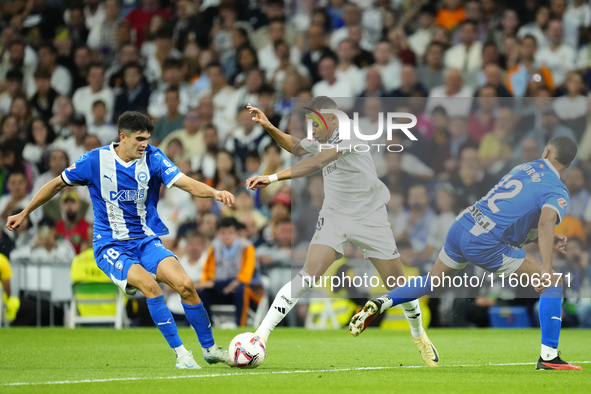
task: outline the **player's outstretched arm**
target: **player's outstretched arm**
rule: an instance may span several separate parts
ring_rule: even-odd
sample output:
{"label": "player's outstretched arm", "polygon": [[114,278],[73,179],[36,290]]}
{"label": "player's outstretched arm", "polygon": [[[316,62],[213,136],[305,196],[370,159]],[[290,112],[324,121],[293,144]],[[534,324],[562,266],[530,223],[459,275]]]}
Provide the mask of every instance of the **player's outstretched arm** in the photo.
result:
{"label": "player's outstretched arm", "polygon": [[259,124],[282,148],[295,155],[300,156],[310,153],[301,146],[301,140],[297,138],[285,133],[273,126],[264,113],[259,109],[253,106],[249,103],[246,107],[253,116],[252,120]]}
{"label": "player's outstretched arm", "polygon": [[233,206],[235,203],[235,197],[229,191],[219,191],[201,182],[199,182],[183,174],[173,185],[198,198],[214,198],[218,201],[220,201],[227,206]]}
{"label": "player's outstretched arm", "polygon": [[60,175],[49,182],[40,189],[26,208],[21,212],[19,214],[8,217],[6,227],[8,230],[13,231],[20,226],[24,219],[39,207],[43,205],[54,197],[58,193],[67,186]]}
{"label": "player's outstretched arm", "polygon": [[342,153],[333,148],[324,150],[312,157],[302,160],[293,166],[274,175],[278,178],[276,180],[273,175],[269,176],[255,176],[248,179],[246,183],[248,189],[257,189],[266,187],[272,182],[297,178],[304,177],[315,173],[321,170],[332,161],[337,159]]}

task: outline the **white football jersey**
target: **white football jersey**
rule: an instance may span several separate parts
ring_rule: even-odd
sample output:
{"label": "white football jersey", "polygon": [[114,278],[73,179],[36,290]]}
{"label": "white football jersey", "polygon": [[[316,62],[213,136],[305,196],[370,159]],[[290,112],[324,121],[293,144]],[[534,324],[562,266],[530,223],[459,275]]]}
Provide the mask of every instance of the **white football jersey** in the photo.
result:
{"label": "white football jersey", "polygon": [[[321,213],[328,216],[345,216],[355,219],[363,219],[378,209],[390,200],[390,193],[384,183],[379,180],[373,160],[370,152],[356,152],[353,147],[358,144],[369,145],[373,150],[378,148],[371,146],[372,141],[362,141],[352,135],[350,140],[343,140],[339,138],[339,129],[337,128],[326,143],[338,147],[342,154],[323,168],[324,187],[325,197]],[[320,151],[320,142],[303,139],[300,145],[308,152],[315,155]]]}

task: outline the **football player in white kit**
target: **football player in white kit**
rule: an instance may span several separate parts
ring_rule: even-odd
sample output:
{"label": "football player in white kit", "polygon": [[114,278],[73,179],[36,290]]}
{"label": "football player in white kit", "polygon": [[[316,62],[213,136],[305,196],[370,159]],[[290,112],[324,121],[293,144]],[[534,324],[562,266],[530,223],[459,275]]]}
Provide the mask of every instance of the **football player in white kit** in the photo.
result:
{"label": "football player in white kit", "polygon": [[[365,258],[369,259],[378,271],[386,287],[392,288],[398,277],[403,276],[402,266],[386,210],[386,204],[390,198],[389,190],[379,179],[370,153],[347,148],[355,144],[355,140],[343,141],[339,136],[339,121],[335,114],[324,114],[326,123],[318,124],[315,117],[305,116],[313,121],[313,140],[300,139],[284,133],[272,125],[262,111],[248,104],[248,108],[254,119],[282,148],[298,156],[314,154],[289,168],[271,176],[255,176],[247,180],[247,188],[252,189],[263,188],[274,182],[308,176],[319,171],[323,171],[325,198],[319,215],[316,233],[311,242],[304,267],[293,280],[282,287],[256,333],[266,341],[274,328],[295,305],[301,296],[310,289],[312,278],[322,276],[333,262],[343,256],[345,246],[349,240],[362,250]],[[439,356],[422,326],[422,320],[418,300],[401,304],[411,329],[413,338],[426,365],[434,367],[439,365]],[[324,109],[338,109],[336,104],[330,97],[318,96],[311,101],[307,108],[317,111]]]}

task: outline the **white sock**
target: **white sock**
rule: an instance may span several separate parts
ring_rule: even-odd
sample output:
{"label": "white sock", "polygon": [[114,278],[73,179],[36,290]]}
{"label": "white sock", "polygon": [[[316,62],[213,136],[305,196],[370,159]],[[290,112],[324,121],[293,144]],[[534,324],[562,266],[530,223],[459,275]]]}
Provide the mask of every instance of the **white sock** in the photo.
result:
{"label": "white sock", "polygon": [[424,332],[422,322],[421,312],[418,299],[412,301],[400,304],[403,309],[406,318],[411,328],[411,333],[414,338],[418,338],[422,336]]}
{"label": "white sock", "polygon": [[255,333],[267,340],[271,332],[276,326],[296,304],[301,296],[311,288],[312,282],[312,278],[305,271],[301,271],[293,279],[282,287],[277,294],[268,312]]}
{"label": "white sock", "polygon": [[545,361],[549,361],[557,357],[558,356],[557,349],[541,344],[541,358]]}
{"label": "white sock", "polygon": [[180,346],[173,348],[174,351],[177,357],[178,358],[182,356],[186,353],[188,353],[188,350],[181,344]]}
{"label": "white sock", "polygon": [[384,301],[381,307],[380,312],[380,313],[384,313],[385,311],[393,306],[392,298],[387,294],[386,294],[378,298]]}

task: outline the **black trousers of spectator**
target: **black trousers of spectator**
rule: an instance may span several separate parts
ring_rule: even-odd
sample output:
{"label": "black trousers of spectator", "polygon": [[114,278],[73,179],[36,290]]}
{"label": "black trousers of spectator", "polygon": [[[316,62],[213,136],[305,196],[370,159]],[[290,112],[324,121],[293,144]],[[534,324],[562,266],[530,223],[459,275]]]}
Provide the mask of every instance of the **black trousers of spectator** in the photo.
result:
{"label": "black trousers of spectator", "polygon": [[252,305],[256,307],[264,294],[261,286],[257,285],[247,285],[240,283],[232,293],[226,294],[223,293],[224,288],[230,284],[234,279],[216,280],[212,288],[198,290],[198,293],[208,314],[211,315],[209,307],[213,304],[232,304],[236,306],[235,321],[238,326],[246,326],[248,312]]}

